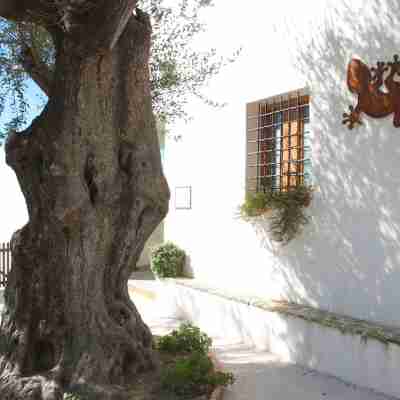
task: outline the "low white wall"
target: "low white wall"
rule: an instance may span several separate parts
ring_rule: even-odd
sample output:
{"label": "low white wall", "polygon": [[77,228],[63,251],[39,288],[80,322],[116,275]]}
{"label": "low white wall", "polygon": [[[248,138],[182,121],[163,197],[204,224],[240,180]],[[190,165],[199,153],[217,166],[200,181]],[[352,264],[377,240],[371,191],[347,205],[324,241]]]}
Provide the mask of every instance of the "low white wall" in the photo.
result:
{"label": "low white wall", "polygon": [[297,318],[267,311],[179,285],[170,282],[165,284],[164,292],[158,301],[171,311],[175,316],[189,320],[214,337],[223,335],[224,339],[243,342],[278,355],[285,361],[302,365],[326,374],[332,375],[350,383],[396,397],[400,397],[400,381],[397,374],[400,369],[400,346],[390,344],[386,345],[373,339],[363,340],[360,336],[343,334],[338,330],[326,327]]}

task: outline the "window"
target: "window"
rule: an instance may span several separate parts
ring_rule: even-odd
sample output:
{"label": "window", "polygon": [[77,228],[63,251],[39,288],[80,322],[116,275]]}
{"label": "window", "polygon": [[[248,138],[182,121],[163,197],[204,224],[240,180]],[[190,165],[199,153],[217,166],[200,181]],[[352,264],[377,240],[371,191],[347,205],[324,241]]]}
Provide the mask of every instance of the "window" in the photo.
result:
{"label": "window", "polygon": [[309,96],[305,90],[299,90],[285,94],[247,104],[247,157],[246,186],[247,192],[274,191],[286,191],[302,184],[311,185],[311,146]]}
{"label": "window", "polygon": [[175,209],[178,210],[188,210],[192,208],[192,187],[190,186],[183,186],[179,187],[175,187]]}

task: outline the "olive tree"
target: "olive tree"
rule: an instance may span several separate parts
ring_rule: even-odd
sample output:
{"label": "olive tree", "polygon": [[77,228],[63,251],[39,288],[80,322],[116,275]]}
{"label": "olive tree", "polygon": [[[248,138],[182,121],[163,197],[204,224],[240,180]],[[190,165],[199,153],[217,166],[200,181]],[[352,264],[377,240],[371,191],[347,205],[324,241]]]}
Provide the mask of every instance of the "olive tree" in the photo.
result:
{"label": "olive tree", "polygon": [[[189,94],[201,95],[201,86],[225,64],[211,51],[202,55],[193,52],[187,44],[203,27],[198,21],[198,12],[210,2],[198,0],[193,3],[183,0],[177,10],[163,6],[162,1],[113,0],[0,0],[0,7],[0,111],[6,107],[14,108],[14,115],[7,125],[5,148],[7,164],[14,170],[27,204],[30,221],[12,239],[13,265],[5,292],[5,305],[0,330],[0,399],[5,400],[62,399],[65,392],[84,393],[86,398],[104,399],[125,398],[124,386],[140,373],[153,368],[155,360],[152,348],[152,335],[128,296],[127,281],[148,237],[168,212],[169,189],[162,170],[154,112],[162,122],[185,116],[184,106]],[[28,103],[26,95],[27,78],[34,80],[44,93],[47,101],[43,111],[25,128]]]}

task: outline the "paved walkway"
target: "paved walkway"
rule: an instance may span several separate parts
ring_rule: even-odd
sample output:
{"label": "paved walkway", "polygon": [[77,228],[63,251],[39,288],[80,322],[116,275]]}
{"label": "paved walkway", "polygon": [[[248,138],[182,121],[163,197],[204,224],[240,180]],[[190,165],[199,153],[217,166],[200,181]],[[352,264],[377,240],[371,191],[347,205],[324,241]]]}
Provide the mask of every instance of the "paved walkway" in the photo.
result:
{"label": "paved walkway", "polygon": [[[232,371],[236,377],[236,383],[225,391],[224,400],[389,400],[394,398],[374,393],[369,390],[360,388],[343,382],[335,378],[323,375],[299,366],[282,362],[278,357],[266,352],[257,351],[240,343],[226,343],[220,338],[213,338],[213,342],[217,356],[226,370]],[[164,334],[179,325],[180,321],[159,315],[160,308],[154,300],[137,295],[133,299],[146,323],[150,326],[154,334]]]}

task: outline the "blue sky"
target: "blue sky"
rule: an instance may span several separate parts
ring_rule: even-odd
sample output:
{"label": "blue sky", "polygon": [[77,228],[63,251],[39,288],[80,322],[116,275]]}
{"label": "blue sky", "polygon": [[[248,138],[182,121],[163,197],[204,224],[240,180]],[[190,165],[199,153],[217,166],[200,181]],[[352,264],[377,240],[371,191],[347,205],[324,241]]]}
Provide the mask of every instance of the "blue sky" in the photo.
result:
{"label": "blue sky", "polygon": [[[12,169],[7,166],[5,161],[4,144],[0,148],[0,182],[2,189],[2,194],[0,197],[0,213],[1,217],[0,236],[0,243],[9,241],[13,232],[20,227],[21,227],[28,221],[28,217],[24,198],[19,187],[16,177]],[[28,115],[28,119],[27,123],[30,123],[33,118],[40,113],[39,105],[43,104],[40,98],[41,92],[34,82],[30,81],[28,84],[27,94],[29,98],[30,108]],[[0,117],[0,126],[3,127],[5,123],[12,118],[11,107],[6,107],[3,113]]]}
{"label": "blue sky", "polygon": [[[43,102],[42,98],[43,93],[33,81],[29,80],[27,83],[27,88],[26,93],[30,107],[29,111],[27,115],[27,125],[29,125],[33,118],[39,114],[42,108]],[[7,104],[3,112],[0,116],[0,126],[2,129],[6,122],[10,121],[13,116],[10,104]]]}

